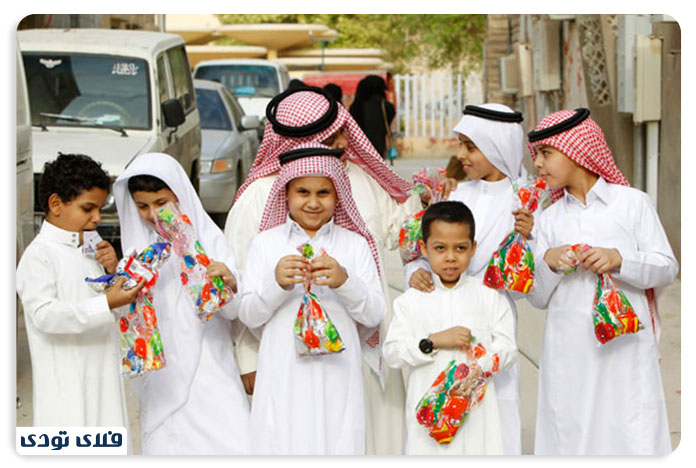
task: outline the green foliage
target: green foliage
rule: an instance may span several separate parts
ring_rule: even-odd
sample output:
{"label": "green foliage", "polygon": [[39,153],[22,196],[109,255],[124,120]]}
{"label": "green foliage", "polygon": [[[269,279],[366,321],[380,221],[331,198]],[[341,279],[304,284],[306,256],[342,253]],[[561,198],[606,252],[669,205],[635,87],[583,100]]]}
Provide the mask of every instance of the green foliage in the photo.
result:
{"label": "green foliage", "polygon": [[334,14],[261,14],[257,15],[245,14],[218,15],[222,24],[285,23],[322,24],[339,32],[338,40],[326,45],[331,48],[352,47],[377,48],[385,50],[386,54],[385,60],[394,63],[396,73],[407,72],[414,63],[431,68],[449,68],[455,71],[465,71],[481,63],[485,15],[426,14],[422,15]]}

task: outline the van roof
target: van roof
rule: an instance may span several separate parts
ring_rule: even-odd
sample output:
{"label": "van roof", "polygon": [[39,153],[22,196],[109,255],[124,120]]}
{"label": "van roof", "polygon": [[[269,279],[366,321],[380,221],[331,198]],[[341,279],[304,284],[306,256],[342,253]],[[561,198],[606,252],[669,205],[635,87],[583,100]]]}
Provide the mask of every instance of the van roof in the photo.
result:
{"label": "van roof", "polygon": [[227,59],[205,60],[199,61],[195,68],[205,66],[228,65],[267,65],[282,69],[287,68],[283,63],[263,59],[245,58],[243,59]]}
{"label": "van roof", "polygon": [[20,49],[24,52],[56,52],[79,53],[94,53],[110,55],[124,55],[148,58],[154,53],[184,43],[184,39],[180,35],[150,31],[99,29],[32,29],[18,31],[17,36]]}

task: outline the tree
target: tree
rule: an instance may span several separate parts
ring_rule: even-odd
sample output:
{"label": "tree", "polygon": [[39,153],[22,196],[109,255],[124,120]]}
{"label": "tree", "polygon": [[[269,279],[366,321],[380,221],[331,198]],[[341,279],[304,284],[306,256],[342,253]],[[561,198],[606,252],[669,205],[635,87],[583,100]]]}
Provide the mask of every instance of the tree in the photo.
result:
{"label": "tree", "polygon": [[336,41],[326,46],[331,48],[352,47],[380,48],[386,51],[385,59],[395,64],[394,72],[399,73],[406,72],[416,64],[430,68],[450,68],[454,71],[464,71],[480,65],[482,58],[482,50],[485,15],[426,14],[422,15],[334,14],[236,14],[217,15],[224,24],[283,23],[322,24],[338,31],[339,35]]}

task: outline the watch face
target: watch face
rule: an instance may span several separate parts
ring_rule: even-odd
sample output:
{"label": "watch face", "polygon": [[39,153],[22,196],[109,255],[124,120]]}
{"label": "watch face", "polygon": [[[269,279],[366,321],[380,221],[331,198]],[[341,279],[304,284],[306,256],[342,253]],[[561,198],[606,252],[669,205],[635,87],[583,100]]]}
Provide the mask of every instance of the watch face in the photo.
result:
{"label": "watch face", "polygon": [[420,340],[419,347],[422,352],[427,354],[432,352],[433,348],[433,344],[432,341],[427,338]]}

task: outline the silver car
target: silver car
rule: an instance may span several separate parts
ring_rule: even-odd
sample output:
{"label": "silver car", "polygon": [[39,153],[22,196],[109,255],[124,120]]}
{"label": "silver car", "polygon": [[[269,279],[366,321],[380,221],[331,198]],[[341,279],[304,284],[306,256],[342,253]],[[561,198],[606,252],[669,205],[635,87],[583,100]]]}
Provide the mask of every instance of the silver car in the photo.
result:
{"label": "silver car", "polygon": [[258,116],[245,115],[235,96],[222,84],[206,80],[194,80],[196,100],[200,116],[202,144],[200,170],[200,183],[199,194],[205,209],[211,215],[218,225],[223,226],[227,214],[230,209],[237,191],[248,173],[259,146],[257,130],[260,125]]}

